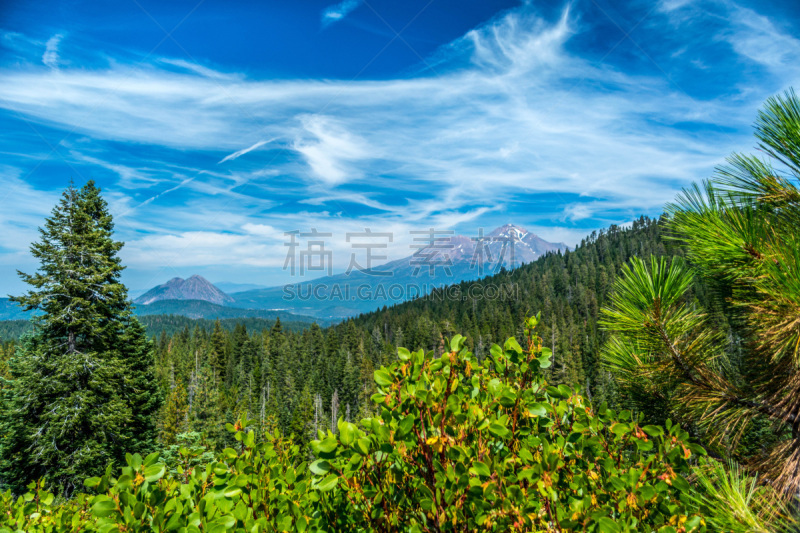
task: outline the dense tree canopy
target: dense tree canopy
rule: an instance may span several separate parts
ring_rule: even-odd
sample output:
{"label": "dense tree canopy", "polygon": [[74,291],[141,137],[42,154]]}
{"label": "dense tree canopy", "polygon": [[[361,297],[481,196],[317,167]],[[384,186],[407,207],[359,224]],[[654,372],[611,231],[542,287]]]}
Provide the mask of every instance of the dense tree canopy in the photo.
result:
{"label": "dense tree canopy", "polygon": [[[356,532],[533,531],[644,532],[767,531],[780,524],[782,508],[760,505],[770,496],[762,488],[748,493],[749,504],[761,510],[755,513],[725,490],[727,478],[678,425],[643,425],[629,413],[591,407],[586,398],[566,386],[550,386],[541,371],[552,364],[552,355],[535,332],[537,318],[526,319],[523,346],[514,337],[491,347],[481,363],[465,346],[464,338],[456,334],[438,358],[433,352],[398,350],[398,361],[374,371],[375,392],[370,401],[376,414],[351,423],[339,417],[335,431],[319,431],[309,450],[275,434],[260,442],[246,420],[227,426],[233,444],[208,463],[196,462],[196,453],[182,447],[177,469],[161,462],[158,455],[128,455],[119,475],[111,470],[85,481],[92,494],[80,496],[63,505],[53,505],[53,496],[32,483],[28,494],[15,500],[9,493],[0,499],[0,531],[71,531],[77,526],[96,531],[285,531]],[[751,479],[743,476],[735,482],[749,484]]]}
{"label": "dense tree canopy", "polygon": [[160,403],[151,346],[142,327],[133,315],[126,289],[118,279],[123,268],[117,254],[123,244],[113,240],[113,222],[98,188],[90,181],[82,189],[68,188],[40,230],[41,240],[31,246],[31,252],[40,262],[39,272],[19,275],[33,287],[26,295],[15,299],[28,310],[34,310],[33,331],[8,361],[9,376],[3,385],[0,450],[0,481],[17,489],[30,480],[43,476],[65,493],[70,493],[88,473],[101,471],[109,463],[121,460],[127,449],[151,449],[155,442],[155,415]]}

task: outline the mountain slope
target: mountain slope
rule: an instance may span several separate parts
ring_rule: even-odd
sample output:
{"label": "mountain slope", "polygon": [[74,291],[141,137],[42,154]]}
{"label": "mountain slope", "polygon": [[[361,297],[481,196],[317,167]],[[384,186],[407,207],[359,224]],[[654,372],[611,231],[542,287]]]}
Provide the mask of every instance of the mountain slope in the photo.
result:
{"label": "mountain slope", "polygon": [[0,320],[23,320],[28,318],[31,314],[30,312],[26,312],[17,304],[13,302],[8,298],[0,298]]}
{"label": "mountain slope", "polygon": [[165,300],[201,300],[220,305],[234,302],[232,298],[201,276],[194,275],[186,279],[176,277],[163,284],[153,288],[134,300],[135,304],[146,305]]}
{"label": "mountain slope", "polygon": [[410,256],[375,267],[371,272],[354,270],[350,273],[324,277],[311,281],[258,290],[233,293],[234,302],[232,306],[259,309],[283,309],[318,317],[341,318],[367,312],[425,295],[435,288],[478,278],[506,269],[512,269],[535,260],[550,252],[562,252],[568,250],[565,244],[548,242],[520,227],[507,224],[484,236],[481,241],[462,235],[439,237]]}
{"label": "mountain slope", "polygon": [[[635,255],[646,259],[652,255],[672,257],[683,255],[683,251],[675,242],[662,238],[663,227],[659,220],[642,217],[629,228],[614,226],[588,236],[575,249],[563,254],[550,254],[516,269],[477,280],[467,281],[425,297],[361,315],[333,327],[339,336],[347,335],[350,330],[360,332],[362,342],[368,345],[373,337],[410,349],[441,350],[446,339],[457,333],[467,336],[469,345],[478,358],[485,357],[492,343],[501,342],[507,337],[520,334],[520,325],[526,317],[541,311],[542,318],[538,331],[554,354],[553,365],[546,373],[554,383],[582,384],[596,401],[618,401],[614,384],[600,366],[598,356],[607,334],[598,324],[601,309],[609,303],[615,280],[622,267]],[[696,297],[704,308],[711,310],[713,320],[722,322],[718,304],[709,298],[706,288],[697,281],[688,300]]]}
{"label": "mountain slope", "polygon": [[150,304],[137,304],[134,312],[139,316],[162,315],[178,315],[194,319],[205,319],[254,318],[274,319],[279,316],[287,320],[312,323],[314,319],[283,311],[246,309],[224,306],[201,300],[160,300]]}
{"label": "mountain slope", "polygon": [[245,283],[229,282],[215,282],[214,285],[216,287],[227,294],[230,294],[236,292],[240,292],[268,288],[266,285],[257,284],[253,283]]}

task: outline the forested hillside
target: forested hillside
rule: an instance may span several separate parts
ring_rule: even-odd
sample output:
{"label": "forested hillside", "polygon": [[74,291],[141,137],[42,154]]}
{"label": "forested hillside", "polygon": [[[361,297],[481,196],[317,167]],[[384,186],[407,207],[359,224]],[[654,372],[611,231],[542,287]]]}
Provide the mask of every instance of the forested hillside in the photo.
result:
{"label": "forested hillside", "polygon": [[[197,328],[209,330],[214,328],[216,321],[209,319],[195,319],[180,315],[151,315],[139,316],[139,321],[145,328],[148,335],[152,337],[158,337],[163,333],[171,336],[184,330],[193,330]],[[248,317],[244,318],[227,318],[219,320],[221,327],[230,332],[239,324],[243,325],[250,331],[259,331],[272,328],[277,318],[265,318]],[[29,320],[2,320],[0,324],[0,341],[18,341],[24,333],[31,330],[32,326]],[[292,331],[300,331],[309,327],[311,323],[303,321],[282,321],[283,328]]]}
{"label": "forested hillside", "polygon": [[[598,354],[608,335],[597,325],[600,311],[608,302],[615,280],[624,264],[634,256],[682,256],[682,250],[665,237],[664,221],[641,217],[628,228],[615,226],[590,234],[571,252],[550,254],[515,270],[459,285],[458,290],[438,291],[430,296],[377,312],[363,315],[352,321],[357,329],[393,344],[428,349],[441,349],[444,340],[457,332],[468,337],[478,358],[485,356],[490,345],[510,336],[521,336],[520,325],[527,314],[542,311],[541,335],[554,354],[554,365],[548,372],[549,379],[570,385],[581,384],[595,401],[614,400],[613,385],[600,367]],[[705,289],[698,283],[692,295],[705,302]],[[496,287],[498,298],[492,298],[491,287]],[[349,326],[341,325],[338,330],[343,331]]]}
{"label": "forested hillside", "polygon": [[[600,368],[598,355],[607,335],[597,325],[600,309],[608,303],[613,284],[623,265],[634,255],[669,256],[682,253],[663,236],[663,222],[642,217],[629,228],[614,227],[588,236],[573,252],[550,254],[515,270],[456,286],[464,299],[454,298],[453,289],[358,317],[326,329],[313,325],[310,329],[291,331],[283,323],[266,330],[262,323],[240,323],[230,333],[221,323],[214,329],[198,327],[159,337],[156,347],[156,362],[162,386],[170,398],[161,419],[163,442],[172,443],[176,434],[189,430],[214,432],[222,439],[221,421],[233,422],[237,413],[244,413],[261,424],[294,432],[303,442],[318,429],[327,427],[340,416],[351,421],[370,409],[368,399],[373,391],[372,371],[394,360],[397,346],[442,352],[448,338],[463,333],[479,360],[487,355],[490,346],[512,335],[521,339],[523,319],[532,312],[542,311],[541,333],[554,355],[553,365],[544,372],[551,382],[582,386],[594,403],[618,403],[615,387],[608,374]],[[496,299],[489,299],[492,287],[498,287]]]}
{"label": "forested hillside", "polygon": [[[664,222],[642,217],[626,229],[614,226],[586,237],[572,252],[552,253],[519,268],[472,282],[465,282],[429,296],[361,316],[328,328],[313,324],[275,322],[265,319],[194,320],[177,316],[146,316],[139,318],[150,335],[155,335],[156,370],[167,401],[158,418],[162,444],[173,444],[177,434],[189,431],[206,432],[209,446],[220,446],[225,437],[223,426],[243,413],[265,427],[276,427],[295,433],[304,442],[318,429],[329,427],[340,415],[351,421],[368,409],[368,400],[373,388],[373,370],[394,360],[398,345],[441,353],[448,338],[462,333],[479,360],[487,355],[490,346],[510,336],[520,337],[522,320],[532,312],[542,311],[540,332],[554,355],[553,365],[544,372],[549,381],[581,386],[594,403],[620,403],[615,384],[600,366],[598,356],[607,334],[597,326],[600,309],[607,304],[615,280],[623,265],[633,256],[671,256],[683,253],[664,236]],[[703,288],[698,284],[693,294],[705,301]],[[22,323],[15,323],[5,334],[18,333]]]}
{"label": "forested hillside", "polygon": [[[194,319],[181,315],[145,315],[138,318],[150,336],[160,337],[163,333],[170,336],[185,330],[191,331],[197,329],[212,331],[218,321],[223,330],[232,331],[239,325],[244,326],[248,331],[259,332],[265,329],[272,329],[278,317],[264,318],[251,317],[241,318],[227,318],[218,320],[204,319]],[[291,331],[301,331],[310,327],[310,323],[305,321],[283,320],[282,325],[283,329]]]}

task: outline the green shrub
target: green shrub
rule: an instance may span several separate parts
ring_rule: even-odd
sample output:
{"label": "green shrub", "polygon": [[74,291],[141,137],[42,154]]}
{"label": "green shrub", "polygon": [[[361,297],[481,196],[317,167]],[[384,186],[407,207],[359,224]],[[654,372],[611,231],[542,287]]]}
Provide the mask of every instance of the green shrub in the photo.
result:
{"label": "green shrub", "polygon": [[314,459],[289,439],[276,434],[258,445],[247,421],[228,426],[239,445],[224,450],[215,461],[169,474],[157,454],[126,456],[127,466],[115,477],[109,469],[104,476],[87,479],[86,486],[92,492],[60,505],[34,483],[30,492],[15,500],[8,492],[0,499],[0,531],[177,531],[181,532],[266,531],[600,531],[706,531],[702,514],[709,511],[687,481],[691,461],[705,453],[677,426],[641,426],[628,413],[592,408],[580,394],[565,386],[549,387],[540,370],[550,365],[550,354],[534,331],[538,317],[527,319],[524,349],[513,337],[480,363],[464,346],[464,338],[456,336],[442,357],[399,349],[399,361],[374,373],[378,391],[372,398],[381,414],[356,424],[340,419],[336,434],[329,432],[311,443]]}

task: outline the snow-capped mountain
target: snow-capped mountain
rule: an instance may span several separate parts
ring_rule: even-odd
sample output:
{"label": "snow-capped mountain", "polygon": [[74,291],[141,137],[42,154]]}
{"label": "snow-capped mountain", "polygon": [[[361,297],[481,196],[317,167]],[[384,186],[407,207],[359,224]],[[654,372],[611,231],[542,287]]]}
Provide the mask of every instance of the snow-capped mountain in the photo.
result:
{"label": "snow-capped mountain", "polygon": [[427,294],[433,288],[479,278],[496,273],[502,268],[511,269],[535,260],[547,253],[568,250],[564,243],[551,243],[518,226],[507,224],[487,234],[474,236],[454,235],[437,236],[427,245],[423,242],[414,254],[373,268],[372,273],[354,270],[349,274],[340,274],[278,287],[233,293],[233,306],[263,309],[288,309],[293,312],[322,317],[349,316]]}
{"label": "snow-capped mountain", "polygon": [[447,236],[437,239],[432,245],[421,249],[412,256],[399,260],[400,263],[413,261],[414,257],[418,259],[428,257],[435,263],[437,257],[440,262],[450,260],[454,265],[463,262],[495,265],[499,264],[511,268],[530,262],[549,252],[564,251],[568,248],[564,243],[550,243],[533,233],[512,224],[506,224],[486,234],[469,237],[462,235]]}

